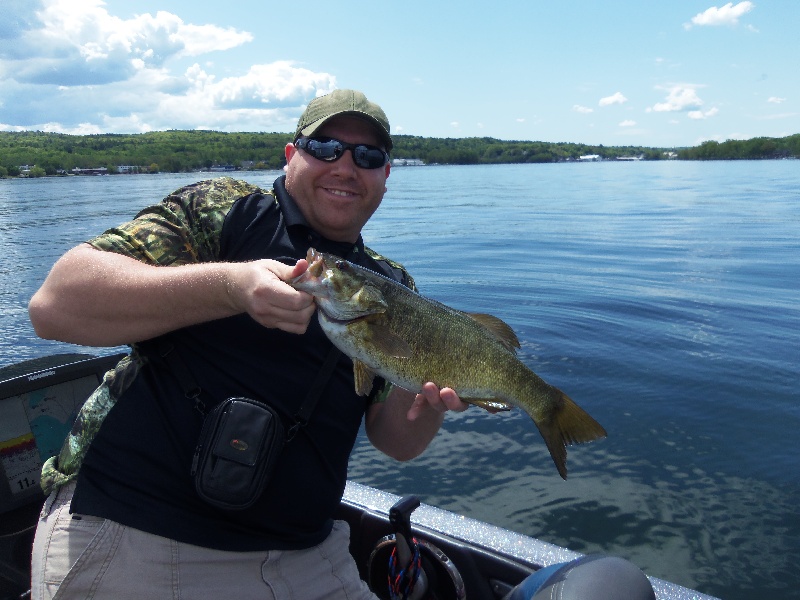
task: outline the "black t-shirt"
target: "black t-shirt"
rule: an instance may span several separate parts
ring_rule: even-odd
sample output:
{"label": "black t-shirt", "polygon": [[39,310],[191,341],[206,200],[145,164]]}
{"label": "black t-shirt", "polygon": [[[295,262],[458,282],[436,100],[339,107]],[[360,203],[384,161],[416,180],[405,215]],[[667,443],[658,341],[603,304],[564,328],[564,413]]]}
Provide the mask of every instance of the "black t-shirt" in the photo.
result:
{"label": "black t-shirt", "polygon": [[[138,349],[150,358],[105,418],[84,459],[71,508],[75,512],[104,517],[147,532],[199,546],[238,551],[305,548],[321,542],[330,532],[333,516],[344,489],[348,459],[369,399],[355,394],[351,359],[342,355],[305,428],[284,447],[265,493],[252,507],[239,511],[223,511],[206,504],[197,496],[190,473],[193,453],[204,418],[186,397],[175,374],[153,351],[162,339],[142,343]],[[195,325],[165,335],[197,383],[208,408],[228,397],[243,396],[275,406],[288,428],[331,347],[315,316],[304,336],[262,327],[245,314]],[[240,262],[269,257],[291,264],[305,257],[309,247],[341,256],[402,282],[403,271],[366,253],[360,239],[356,246],[328,241],[310,229],[279,178],[273,195],[253,194],[235,201],[225,219],[220,242],[220,260]]]}

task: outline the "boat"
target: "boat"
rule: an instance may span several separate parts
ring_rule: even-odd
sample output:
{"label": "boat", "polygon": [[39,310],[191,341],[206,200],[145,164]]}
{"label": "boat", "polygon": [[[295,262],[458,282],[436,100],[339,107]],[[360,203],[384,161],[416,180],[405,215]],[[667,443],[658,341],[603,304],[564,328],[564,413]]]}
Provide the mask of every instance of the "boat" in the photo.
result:
{"label": "boat", "polygon": [[[380,598],[389,598],[389,562],[396,548],[399,556],[409,547],[408,540],[415,539],[427,589],[427,597],[449,600],[477,599],[500,600],[532,573],[544,567],[578,558],[580,554],[546,542],[423,503],[415,496],[399,496],[349,480],[336,517],[348,521],[351,529],[350,551],[357,563],[362,577]],[[21,599],[30,593],[30,553],[40,508],[44,499],[38,484],[42,460],[56,453],[83,401],[98,384],[104,375],[123,355],[57,354],[0,368],[0,600]],[[711,596],[650,576],[658,600],[715,600]]]}

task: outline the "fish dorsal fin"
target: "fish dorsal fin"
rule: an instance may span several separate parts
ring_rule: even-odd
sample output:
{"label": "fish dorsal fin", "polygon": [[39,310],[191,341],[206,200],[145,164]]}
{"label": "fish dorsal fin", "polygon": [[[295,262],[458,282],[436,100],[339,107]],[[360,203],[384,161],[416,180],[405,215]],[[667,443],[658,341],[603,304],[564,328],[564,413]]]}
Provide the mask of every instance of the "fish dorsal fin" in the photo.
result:
{"label": "fish dorsal fin", "polygon": [[365,396],[369,394],[373,385],[374,373],[363,363],[357,360],[353,360],[353,368],[356,393],[361,396]]}
{"label": "fish dorsal fin", "polygon": [[495,398],[463,398],[462,396],[461,400],[466,403],[475,405],[489,412],[494,413],[502,411],[510,411],[513,407],[513,406],[505,402]]}
{"label": "fish dorsal fin", "polygon": [[383,354],[397,358],[410,358],[413,353],[412,349],[409,344],[395,333],[388,324],[377,322],[371,322],[369,328],[370,334],[367,342]]}
{"label": "fish dorsal fin", "polygon": [[483,313],[465,313],[491,333],[506,348],[512,352],[516,352],[516,349],[520,348],[520,344],[516,335],[512,328],[506,323],[500,319],[492,315]]}

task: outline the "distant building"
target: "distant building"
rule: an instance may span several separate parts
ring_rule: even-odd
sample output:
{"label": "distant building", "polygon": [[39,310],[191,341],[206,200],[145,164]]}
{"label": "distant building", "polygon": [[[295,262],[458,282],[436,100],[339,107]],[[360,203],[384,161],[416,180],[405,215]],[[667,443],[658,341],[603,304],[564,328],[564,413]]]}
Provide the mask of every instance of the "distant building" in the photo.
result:
{"label": "distant building", "polygon": [[90,168],[84,169],[76,167],[71,170],[73,175],[107,175],[109,170],[105,167]]}
{"label": "distant building", "polygon": [[401,158],[396,158],[391,161],[392,166],[424,166],[425,164],[422,159],[411,158],[407,159]]}
{"label": "distant building", "polygon": [[601,159],[600,155],[596,154],[592,154],[590,155],[583,155],[579,157],[579,160],[582,161],[589,162],[593,162],[600,161]]}

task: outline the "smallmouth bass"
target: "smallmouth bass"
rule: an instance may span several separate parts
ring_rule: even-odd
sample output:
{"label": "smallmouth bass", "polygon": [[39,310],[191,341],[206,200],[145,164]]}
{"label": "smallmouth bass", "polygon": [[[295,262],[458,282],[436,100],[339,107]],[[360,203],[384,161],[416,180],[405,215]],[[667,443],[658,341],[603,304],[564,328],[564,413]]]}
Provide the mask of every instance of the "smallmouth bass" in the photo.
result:
{"label": "smallmouth bass", "polygon": [[547,384],[515,356],[519,343],[511,327],[492,315],[464,313],[425,297],[388,278],[335,256],[318,252],[312,248],[307,255],[309,266],[306,272],[289,282],[294,288],[314,295],[320,325],[330,341],[353,360],[356,392],[364,396],[370,392],[375,374],[409,391],[418,392],[425,382],[432,381],[440,388],[449,387],[455,390],[463,401],[490,410],[509,410],[513,405],[521,408],[532,418],[543,438],[560,475],[566,480],[566,445],[587,442],[607,436],[604,428],[557,387]]}

